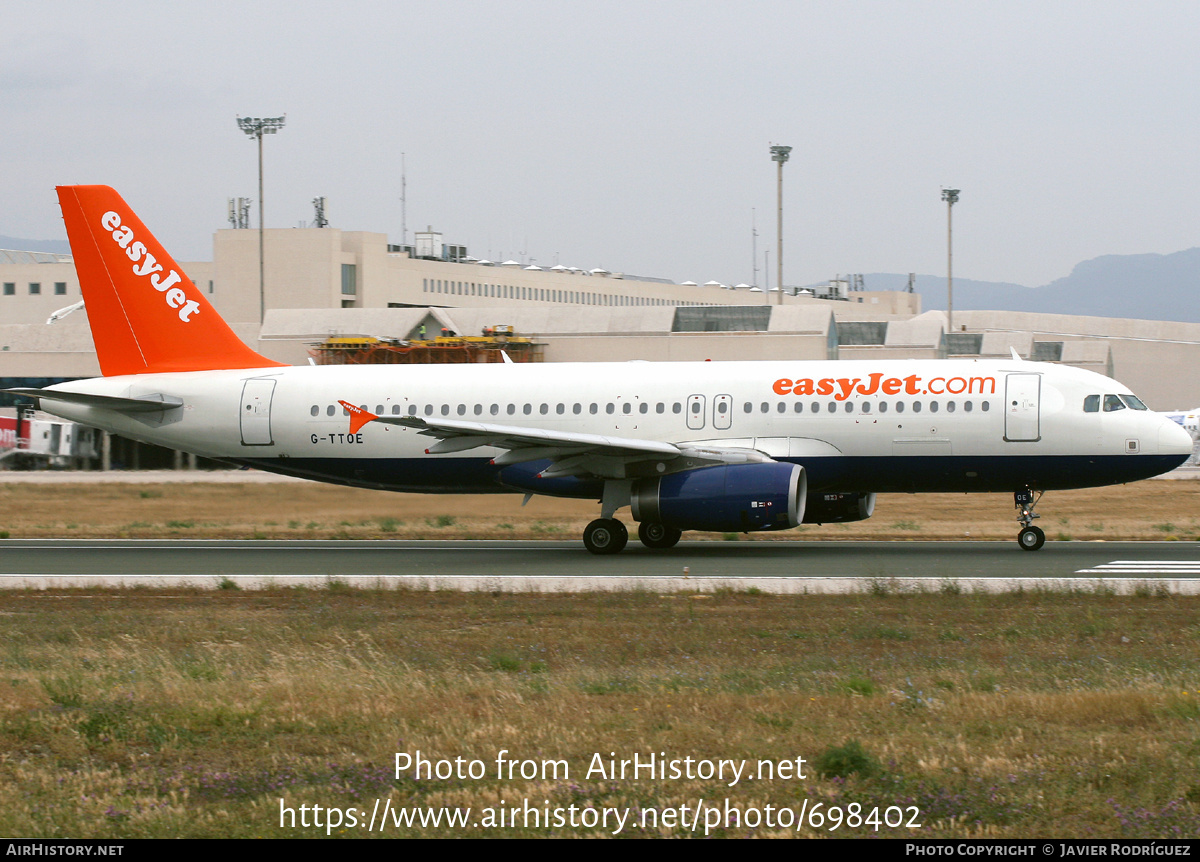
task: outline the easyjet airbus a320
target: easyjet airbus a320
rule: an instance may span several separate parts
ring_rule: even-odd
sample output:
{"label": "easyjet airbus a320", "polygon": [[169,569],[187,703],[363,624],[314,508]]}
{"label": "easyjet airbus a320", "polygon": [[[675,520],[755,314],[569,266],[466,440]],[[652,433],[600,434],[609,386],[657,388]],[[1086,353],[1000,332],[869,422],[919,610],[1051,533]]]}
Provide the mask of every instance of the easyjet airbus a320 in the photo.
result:
{"label": "easyjet airbus a320", "polygon": [[782,361],[291,367],[265,359],[241,342],[123,200],[108,186],[65,186],[58,192],[103,377],[21,392],[59,416],[145,442],[279,473],[356,486],[410,492],[478,493],[511,492],[597,499],[602,512],[584,531],[583,542],[593,554],[617,553],[627,544],[627,528],[613,515],[628,506],[644,546],[669,549],[685,530],[750,532],[869,518],[878,492],[1012,492],[1018,511],[1020,548],[1037,550],[1046,538],[1033,523],[1035,502],[1045,490],[1109,485],[1147,478],[1176,467],[1189,456],[1193,443],[1182,427],[1151,411],[1119,382],[1081,369],[1019,360]]}

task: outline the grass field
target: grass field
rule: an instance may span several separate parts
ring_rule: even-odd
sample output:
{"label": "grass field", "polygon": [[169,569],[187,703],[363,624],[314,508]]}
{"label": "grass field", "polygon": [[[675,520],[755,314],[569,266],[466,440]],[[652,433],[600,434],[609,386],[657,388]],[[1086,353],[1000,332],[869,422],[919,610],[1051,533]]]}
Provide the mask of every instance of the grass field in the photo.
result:
{"label": "grass field", "polygon": [[[980,596],[958,593],[894,594],[879,586],[863,595],[784,597],[732,592],[701,596],[642,593],[534,596],[353,590],[335,582],[320,590],[172,592],[0,592],[4,635],[0,656],[0,833],[11,837],[324,836],[325,828],[280,828],[280,809],[317,805],[355,811],[364,823],[376,806],[470,809],[473,823],[502,807],[621,809],[636,818],[697,803],[763,812],[768,805],[807,812],[803,836],[1048,837],[1196,836],[1200,826],[1200,599],[1168,596],[1150,586],[1133,596],[1054,592]],[[595,754],[606,762],[653,754],[674,758],[804,761],[805,777],[757,781],[588,775]],[[394,826],[375,835],[604,835],[615,827],[535,828]],[[478,759],[486,774],[479,778],[395,776],[395,754],[420,752],[429,760]],[[516,761],[564,760],[560,773],[497,779],[495,761],[503,749]],[[792,835],[796,829],[726,820],[724,809],[711,835]],[[918,830],[870,826],[872,810],[896,820],[901,809]],[[675,822],[641,830],[627,824],[623,835],[694,834]],[[331,833],[348,838],[370,834],[344,822]],[[813,829],[813,810],[836,817]]]}
{"label": "grass field", "polygon": [[[59,537],[202,538],[439,538],[550,538],[578,540],[586,523],[599,515],[595,502],[538,497],[522,508],[520,495],[413,495],[354,489],[308,482],[276,484],[40,484],[0,483],[0,534],[18,538]],[[1148,481],[1125,486],[1048,493],[1037,509],[1049,540],[1200,540],[1200,481]],[[874,517],[864,522],[835,525],[803,525],[795,530],[759,535],[686,534],[690,538],[784,541],[795,538],[906,540],[911,539],[1014,539],[1018,530],[1010,494],[880,495]]]}
{"label": "grass field", "polygon": [[[1046,591],[983,597],[948,586],[936,593],[897,594],[880,582],[858,596],[770,596],[753,593],[529,595],[357,590],[333,580],[324,589],[180,591],[0,591],[0,834],[15,837],[176,837],[609,835],[616,824],[585,825],[584,812],[625,811],[621,835],[1025,837],[1167,837],[1200,835],[1200,599],[1168,595],[1151,583],[1131,596]],[[555,538],[575,540],[597,507],[576,501],[398,495],[311,484],[32,485],[0,483],[0,533],[14,537]],[[1183,481],[1048,494],[1039,511],[1051,540],[1196,539],[1200,532],[1200,482]],[[1007,495],[881,496],[875,518],[863,523],[804,528],[770,538],[1011,539],[1017,530]],[[671,759],[804,762],[805,776],[746,781],[619,775],[619,761],[653,754]],[[481,778],[395,775],[395,755],[419,752],[430,761],[479,761]],[[575,810],[581,825],[486,826],[526,802],[540,812]],[[395,810],[470,813],[469,826],[395,825]],[[504,751],[539,774],[497,778],[496,758]],[[386,830],[364,829],[377,803],[393,812]],[[338,809],[338,826],[317,828],[312,805]],[[695,832],[668,811],[696,814],[697,799],[709,807]],[[783,822],[782,810],[806,813],[802,829]]]}

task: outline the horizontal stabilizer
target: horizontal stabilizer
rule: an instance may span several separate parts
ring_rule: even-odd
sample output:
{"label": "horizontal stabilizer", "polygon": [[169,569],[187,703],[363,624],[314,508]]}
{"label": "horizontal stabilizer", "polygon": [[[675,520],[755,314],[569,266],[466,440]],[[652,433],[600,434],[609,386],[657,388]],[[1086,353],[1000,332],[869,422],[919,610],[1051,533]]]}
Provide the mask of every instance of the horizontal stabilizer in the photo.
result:
{"label": "horizontal stabilizer", "polygon": [[184,402],[178,397],[158,394],[133,398],[61,391],[57,390],[25,388],[4,389],[4,392],[41,400],[48,400],[85,406],[102,408],[124,413],[143,413],[161,411],[182,406]]}

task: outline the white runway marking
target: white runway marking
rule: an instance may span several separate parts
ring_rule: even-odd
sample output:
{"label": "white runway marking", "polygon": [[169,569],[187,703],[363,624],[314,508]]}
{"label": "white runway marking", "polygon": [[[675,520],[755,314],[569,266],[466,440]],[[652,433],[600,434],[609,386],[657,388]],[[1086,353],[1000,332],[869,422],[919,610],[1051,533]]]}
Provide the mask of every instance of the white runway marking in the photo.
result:
{"label": "white runway marking", "polygon": [[1200,575],[1200,560],[1194,561],[1114,561],[1095,568],[1077,570],[1074,574],[1121,575],[1166,575],[1171,576]]}
{"label": "white runway marking", "polygon": [[[890,592],[1003,594],[1021,590],[1072,591],[1107,590],[1123,595],[1134,595],[1146,586],[1143,578],[1100,578],[1085,581],[1047,578],[914,578],[803,577],[607,576],[538,576],[288,575],[280,576],[143,574],[121,576],[88,574],[72,575],[13,574],[0,576],[0,588],[33,590],[128,587],[217,589],[224,580],[232,581],[243,589],[274,589],[302,585],[314,588],[328,587],[332,582],[368,589],[440,590],[505,593],[575,593],[641,591],[658,594],[681,593],[710,593],[721,590],[754,591],[779,595],[868,593],[882,588]],[[1179,595],[1200,595],[1200,579],[1184,577],[1156,580],[1171,593]]]}

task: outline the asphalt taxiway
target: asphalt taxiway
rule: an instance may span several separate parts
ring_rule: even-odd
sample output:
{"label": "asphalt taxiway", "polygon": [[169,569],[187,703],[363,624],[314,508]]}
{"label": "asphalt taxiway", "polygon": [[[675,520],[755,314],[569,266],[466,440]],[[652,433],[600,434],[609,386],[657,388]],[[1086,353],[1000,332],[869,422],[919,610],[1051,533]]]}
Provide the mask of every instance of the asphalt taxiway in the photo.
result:
{"label": "asphalt taxiway", "polygon": [[1200,544],[1189,542],[1051,542],[1038,552],[1023,552],[1015,542],[683,542],[668,551],[650,551],[633,541],[621,555],[591,556],[578,542],[466,541],[7,540],[0,543],[0,588],[40,588],[70,586],[169,585],[213,586],[227,578],[246,588],[303,584],[320,585],[336,579],[351,584],[515,591],[573,591],[638,588],[659,590],[710,589],[718,586],[753,587],[770,592],[840,592],[884,582],[935,589],[952,582],[969,589],[1001,590],[1036,584],[1087,586],[1101,581],[1122,593],[1149,583],[1168,586],[1173,592],[1200,593]]}

